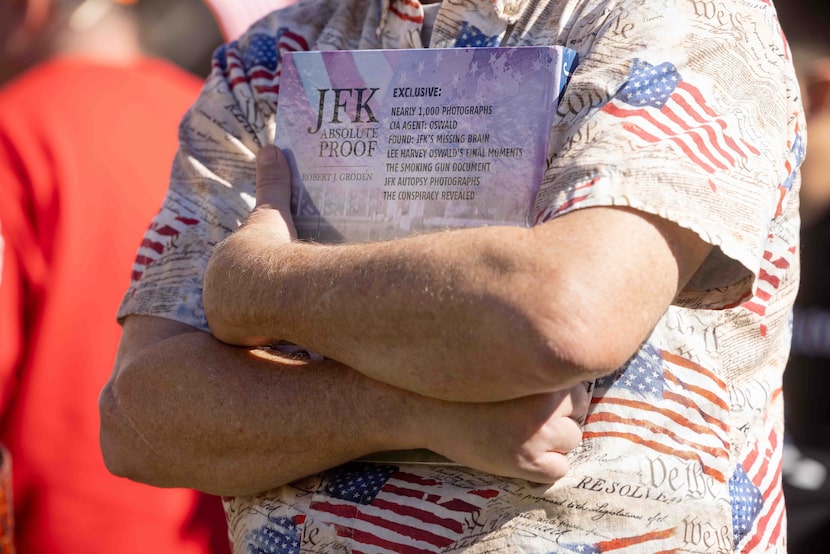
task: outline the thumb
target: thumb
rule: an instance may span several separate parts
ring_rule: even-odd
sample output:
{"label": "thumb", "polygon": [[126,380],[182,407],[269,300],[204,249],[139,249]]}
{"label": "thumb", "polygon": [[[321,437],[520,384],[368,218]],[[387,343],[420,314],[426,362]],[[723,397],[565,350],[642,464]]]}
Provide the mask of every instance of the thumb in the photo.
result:
{"label": "thumb", "polygon": [[291,172],[285,157],[279,148],[270,144],[262,147],[256,155],[256,206],[243,225],[264,224],[274,236],[280,237],[286,241],[290,241],[296,239],[296,232],[290,210],[291,192]]}
{"label": "thumb", "polygon": [[291,173],[285,157],[278,147],[268,144],[261,148],[257,154],[256,161],[256,206],[288,212],[290,208],[291,190]]}

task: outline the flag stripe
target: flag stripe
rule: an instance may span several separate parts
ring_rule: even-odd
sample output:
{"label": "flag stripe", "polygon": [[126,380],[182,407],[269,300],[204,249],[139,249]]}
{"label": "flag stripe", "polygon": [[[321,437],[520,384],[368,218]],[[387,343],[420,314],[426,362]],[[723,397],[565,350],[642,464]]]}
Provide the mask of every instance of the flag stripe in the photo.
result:
{"label": "flag stripe", "polygon": [[[703,398],[722,409],[727,410],[728,406],[724,400],[705,388],[687,383],[682,382],[675,376],[670,373],[666,372],[666,379],[671,381],[680,387]],[[728,426],[724,424],[723,429],[728,432]]]}
{"label": "flag stripe", "polygon": [[597,380],[591,410],[583,428],[583,438],[628,441],[642,447],[699,464],[699,471],[722,483],[726,481],[730,447],[729,428],[724,421],[729,412],[726,387],[712,371],[680,356],[658,349],[647,342],[630,362],[614,374]]}
{"label": "flag stripe", "polygon": [[[671,96],[671,102],[678,104],[685,113],[694,120],[694,122],[700,125],[709,125],[716,129],[726,130],[727,124],[721,119],[705,104],[705,100],[701,94],[696,88],[689,84],[682,81],[678,84],[676,93]],[[718,132],[725,142],[727,147],[732,150],[735,154],[743,158],[749,157],[747,153],[739,147],[737,143],[727,135]],[[703,116],[695,111],[695,106],[704,111]],[[691,97],[691,101],[685,98],[683,94],[689,94]],[[756,155],[760,152],[755,151]]]}
{"label": "flag stripe", "polygon": [[[680,139],[687,136],[697,147],[697,151],[707,158],[714,165],[720,169],[727,169],[727,165],[716,159],[693,129],[683,124],[679,132],[660,122],[656,119],[646,110],[641,108],[635,109],[621,108],[613,104],[606,105],[605,111],[619,118],[639,117],[656,128],[668,138],[673,140],[684,149],[687,155],[692,153],[692,148]],[[660,139],[644,131],[638,126],[631,124],[640,129],[640,137],[651,142],[659,142]],[[664,108],[660,113],[677,117],[674,113]]]}
{"label": "flag stripe", "polygon": [[[586,193],[577,197],[573,197],[557,207],[555,211],[548,207],[540,210],[535,219],[535,224],[543,223],[547,221],[555,215],[560,213],[572,207],[582,201],[591,197],[591,193]],[[584,189],[591,189],[600,179],[598,178],[594,178],[588,182],[578,186],[573,189],[574,192]]]}
{"label": "flag stripe", "polygon": [[[294,50],[301,50],[306,51],[311,49],[308,42],[303,36],[286,29],[280,36],[278,42],[278,48],[284,48]],[[292,41],[296,44],[291,45],[289,41]]]}
{"label": "flag stripe", "polygon": [[[679,138],[674,136],[666,137],[679,146],[683,152],[688,158],[705,171],[709,173],[715,173],[715,170],[696,156],[686,144]],[[623,128],[635,135],[650,143],[658,143],[663,140],[644,131],[641,127],[633,123],[624,123]]]}
{"label": "flag stripe", "polygon": [[[718,436],[726,448],[728,449],[729,442],[727,437],[717,435],[716,429],[719,429],[726,434],[729,430],[728,424],[714,416],[708,414],[698,407],[696,407],[701,419],[708,424],[710,424],[710,426],[696,426],[704,433],[710,433]],[[687,397],[668,391],[664,393],[664,397],[669,400],[673,400],[679,404],[683,404],[688,401]],[[716,426],[713,430],[711,426]]]}
{"label": "flag stripe", "polygon": [[148,265],[154,261],[154,258],[151,258],[147,256],[142,255],[138,255],[135,260],[135,264],[140,265],[144,265],[144,266]]}
{"label": "flag stripe", "polygon": [[412,22],[417,23],[423,23],[423,16],[419,15],[413,15],[404,13],[396,8],[395,6],[390,6],[389,11],[398,17],[403,20]]}
{"label": "flag stripe", "polygon": [[356,542],[363,544],[381,548],[390,553],[409,554],[434,554],[434,550],[421,549],[409,544],[404,544],[384,539],[370,533],[356,529],[341,527],[338,530],[338,535],[349,538]]}
{"label": "flag stripe", "polygon": [[[777,536],[783,523],[783,511],[784,500],[783,495],[779,495],[771,496],[770,490],[764,495],[765,503],[765,507],[771,502],[768,512],[757,520],[752,532],[751,539],[744,548],[743,552],[750,552],[756,547],[763,542],[769,542],[770,538]],[[774,525],[769,526],[770,521],[774,521]],[[780,471],[776,475],[780,480]]]}
{"label": "flag stripe", "polygon": [[440,547],[445,547],[454,542],[454,540],[443,536],[437,535],[421,528],[415,527],[365,512],[357,510],[352,506],[334,504],[329,502],[320,502],[315,504],[315,509],[325,512],[347,519],[351,518],[378,526],[379,527],[388,529],[400,535],[431,544]]}
{"label": "flag stripe", "polygon": [[633,537],[629,537],[600,542],[597,546],[600,552],[605,552],[643,543],[655,540],[669,538],[675,533],[674,529],[666,529],[661,531],[657,531]]}
{"label": "flag stripe", "polygon": [[398,504],[381,499],[376,499],[373,504],[378,507],[403,516],[407,516],[419,519],[425,523],[439,525],[458,533],[462,532],[463,527],[461,523],[455,520],[448,518],[440,517],[429,511],[410,506]]}
{"label": "flag stripe", "polygon": [[[735,165],[735,160],[718,141],[718,134],[715,129],[723,129],[723,123],[700,120],[698,120],[691,105],[682,95],[678,95],[673,99],[687,114],[694,118],[699,125],[699,129],[703,130],[709,138],[713,147],[727,160],[730,166]],[[670,111],[671,117],[677,119],[678,125],[691,129],[692,127],[682,121],[675,112]],[[745,153],[739,149],[732,148],[735,154],[742,157],[746,157]],[[722,137],[726,144],[726,148],[731,148],[727,137]],[[734,146],[734,141],[731,142]]]}
{"label": "flag stripe", "polygon": [[[418,518],[416,512],[407,510],[407,505],[392,503],[395,509],[390,509],[388,501],[378,504],[376,499],[372,504],[365,505],[353,504],[348,501],[335,498],[313,502],[312,508],[317,511],[328,515],[333,522],[348,526],[358,527],[364,529],[372,529],[377,532],[392,525],[401,525],[412,528],[425,530],[432,535],[442,537],[459,537],[463,530],[463,523],[459,521],[447,522],[445,517],[430,521]],[[363,515],[379,519],[365,520],[361,519]]]}
{"label": "flag stripe", "polygon": [[[646,402],[632,400],[614,397],[602,397],[592,399],[592,403],[609,404],[623,406],[655,414],[661,415],[683,427],[688,429],[694,432],[712,436],[723,442],[723,439],[719,436],[710,428],[692,423],[687,419],[670,410],[658,408]],[[590,414],[586,423],[592,423],[603,420],[599,416],[607,412],[596,412]],[[631,421],[635,421],[628,418],[622,418],[617,422],[624,423]],[[642,420],[635,420],[650,426],[653,424]],[[611,417],[618,417],[611,414],[607,414]],[[679,399],[684,400],[681,396]]]}
{"label": "flag stripe", "polygon": [[141,247],[150,249],[160,254],[164,251],[164,246],[161,242],[154,241],[148,238],[144,238],[141,244]]}
{"label": "flag stripe", "polygon": [[583,432],[583,438],[589,438],[612,437],[628,440],[648,447],[658,452],[675,456],[684,459],[701,463],[702,471],[706,474],[712,477],[721,483],[726,481],[724,474],[716,469],[707,466],[703,464],[700,456],[696,453],[680,452],[671,447],[655,441],[645,441],[640,437],[632,433],[616,432],[605,432],[601,433],[589,432]]}
{"label": "flag stripe", "polygon": [[695,87],[681,80],[677,84],[677,88],[678,88],[690,94],[695,101],[695,105],[699,107],[708,116],[712,118],[718,118],[718,114],[713,111],[706,103],[705,99],[701,92]]}
{"label": "flag stripe", "polygon": [[[457,498],[438,505],[449,510],[453,511],[470,513],[478,510],[480,508]],[[423,499],[424,495],[421,491],[401,487],[387,483],[383,487],[382,491],[393,493],[402,496],[419,499]]]}
{"label": "flag stripe", "polygon": [[[592,415],[592,423],[604,422],[611,423],[618,423],[637,426],[657,434],[661,434],[671,438],[678,444],[689,447],[691,451],[700,451],[709,454],[714,457],[729,454],[725,448],[708,446],[691,441],[683,438],[667,427],[655,424],[651,421],[629,417],[624,417],[608,412]],[[709,431],[704,427],[681,423],[685,428],[694,431],[705,432]]]}
{"label": "flag stripe", "polygon": [[[685,369],[690,369],[714,382],[717,390],[726,390],[726,383],[713,372],[704,366],[693,362],[683,357],[661,349],[661,355],[663,359],[673,364],[681,367]],[[722,402],[718,405],[728,410],[728,405],[724,402]]]}

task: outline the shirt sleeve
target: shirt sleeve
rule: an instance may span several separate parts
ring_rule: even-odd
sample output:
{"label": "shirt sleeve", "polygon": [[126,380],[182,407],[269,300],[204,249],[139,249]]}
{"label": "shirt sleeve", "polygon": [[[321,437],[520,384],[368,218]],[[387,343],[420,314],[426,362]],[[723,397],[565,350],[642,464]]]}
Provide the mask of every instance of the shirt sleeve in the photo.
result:
{"label": "shirt sleeve", "polygon": [[198,99],[183,118],[179,128],[179,149],[173,164],[169,187],[161,209],[149,226],[136,257],[131,282],[118,312],[119,321],[131,314],[152,315],[172,319],[203,330],[208,330],[202,302],[202,281],[206,265],[215,245],[237,228],[252,209],[255,201],[255,154],[262,145],[273,140],[280,57],[277,47],[279,37],[275,31],[261,26],[258,30],[221,47],[214,53],[211,72]]}
{"label": "shirt sleeve", "polygon": [[160,211],[150,224],[136,257],[131,282],[118,311],[118,321],[132,314],[152,315],[178,321],[202,330],[208,331],[202,300],[202,282],[206,266],[215,245],[236,229],[251,211],[255,203],[255,155],[262,145],[273,142],[282,57],[286,51],[309,50],[335,11],[349,8],[337,0],[321,0],[316,3],[300,3],[272,13],[257,22],[239,39],[219,47],[213,56],[211,72],[199,97],[182,120],[179,130],[179,149],[173,164],[168,191]]}
{"label": "shirt sleeve", "polygon": [[668,6],[643,3],[637,9],[616,11],[590,25],[575,26],[566,43],[580,53],[580,62],[560,103],[561,120],[554,129],[549,165],[535,207],[536,221],[540,223],[574,210],[595,206],[627,206],[663,217],[691,230],[716,248],[675,302],[690,307],[727,308],[748,298],[760,272],[772,227],[790,226],[785,233],[776,227],[775,234],[797,242],[797,196],[792,189],[797,182],[796,170],[803,156],[803,116],[797,102],[797,86],[773,9],[759,3],[757,8],[745,8],[726,24],[696,13],[693,2],[671,2]]}

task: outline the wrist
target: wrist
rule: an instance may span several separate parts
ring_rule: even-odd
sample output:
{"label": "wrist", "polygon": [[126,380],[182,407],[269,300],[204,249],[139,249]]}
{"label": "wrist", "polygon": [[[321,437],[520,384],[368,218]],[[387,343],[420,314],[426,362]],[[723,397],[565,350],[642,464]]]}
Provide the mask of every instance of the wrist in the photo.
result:
{"label": "wrist", "polygon": [[261,346],[285,339],[274,326],[280,322],[273,307],[281,305],[281,292],[286,286],[283,279],[274,279],[275,259],[278,249],[291,247],[291,243],[276,239],[271,231],[258,226],[243,228],[216,245],[207,266],[203,282],[203,303],[208,324],[215,337],[227,343],[245,346]]}
{"label": "wrist", "polygon": [[441,406],[444,402],[381,383],[370,378],[362,377],[377,386],[377,399],[376,406],[385,406],[385,410],[377,412],[378,429],[376,451],[431,448],[435,431],[440,421]]}

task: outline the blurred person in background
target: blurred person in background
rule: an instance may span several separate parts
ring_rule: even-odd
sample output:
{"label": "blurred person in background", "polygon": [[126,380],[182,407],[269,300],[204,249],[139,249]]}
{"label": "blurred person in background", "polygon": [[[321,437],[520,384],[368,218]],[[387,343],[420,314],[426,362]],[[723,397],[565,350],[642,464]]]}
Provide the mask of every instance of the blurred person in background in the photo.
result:
{"label": "blurred person in background", "polygon": [[[205,5],[200,19],[193,15],[194,2],[176,2],[179,23],[185,21],[183,6],[190,5],[189,20],[202,22],[199,34],[189,39],[187,27],[141,30],[147,18],[174,9],[164,3],[63,0],[5,0],[0,3],[0,183],[0,441],[11,451],[17,553],[122,554],[199,554],[228,552],[227,530],[219,499],[184,489],[159,489],[116,478],[106,471],[98,445],[97,396],[109,374],[121,332],[114,316],[129,278],[134,255],[148,222],[161,205],[176,147],[176,129],[183,114],[197,96],[203,80],[161,59],[149,58],[140,40],[146,34],[156,50],[164,45],[165,32],[191,48],[206,42],[205,60],[222,39]],[[195,51],[180,53],[198,66]]]}
{"label": "blurred person in background", "polygon": [[798,74],[806,113],[808,135],[806,156],[802,168],[801,206],[802,228],[802,265],[801,284],[794,311],[792,355],[784,379],[784,390],[789,441],[785,448],[783,478],[789,519],[788,546],[790,554],[809,554],[830,540],[830,481],[827,476],[830,463],[830,420],[828,416],[826,395],[830,387],[830,271],[830,38],[827,33],[830,26],[830,8],[825,0],[778,0],[776,4],[781,22],[791,44],[794,63]]}

